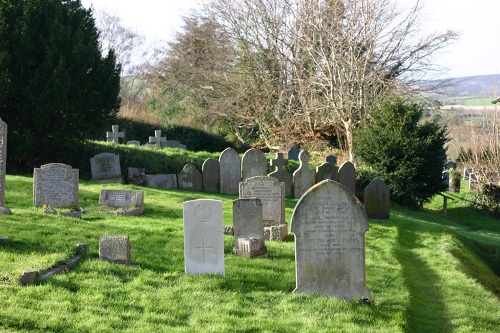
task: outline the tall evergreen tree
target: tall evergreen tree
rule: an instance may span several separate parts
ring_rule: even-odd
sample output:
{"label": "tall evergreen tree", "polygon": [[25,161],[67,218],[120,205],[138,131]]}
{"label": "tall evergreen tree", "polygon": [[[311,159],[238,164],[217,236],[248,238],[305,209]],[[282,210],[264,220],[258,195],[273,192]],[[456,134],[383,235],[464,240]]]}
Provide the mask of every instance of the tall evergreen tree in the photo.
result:
{"label": "tall evergreen tree", "polygon": [[111,122],[119,108],[120,67],[116,62],[113,50],[103,57],[98,39],[99,35],[91,10],[84,9],[79,0],[0,0],[0,117],[9,125],[8,140],[9,150],[7,166],[9,172],[26,171],[47,162],[64,162],[62,152],[68,153],[68,147],[74,146],[84,139],[102,137],[105,128],[110,128]]}

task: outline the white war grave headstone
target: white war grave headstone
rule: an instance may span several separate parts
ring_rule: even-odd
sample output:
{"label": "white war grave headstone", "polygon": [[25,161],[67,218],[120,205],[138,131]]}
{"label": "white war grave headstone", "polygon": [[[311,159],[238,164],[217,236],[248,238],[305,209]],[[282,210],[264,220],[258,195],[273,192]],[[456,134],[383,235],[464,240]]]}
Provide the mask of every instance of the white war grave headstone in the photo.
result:
{"label": "white war grave headstone", "polygon": [[315,179],[315,175],[314,171],[309,168],[310,153],[304,150],[300,152],[298,157],[300,162],[299,167],[293,174],[294,194],[294,198],[300,198],[310,187],[314,185]]}
{"label": "white war grave headstone", "polygon": [[364,208],[356,197],[347,189],[339,183],[331,180],[325,180],[311,187],[301,198],[294,209],[291,222],[291,229],[295,236],[296,292],[314,293],[336,297],[340,299],[370,299],[370,290],[366,287],[365,264],[365,234],[368,229],[368,221]]}
{"label": "white war grave headstone", "polygon": [[222,206],[222,201],[210,199],[200,199],[183,202],[184,239],[185,272],[192,274],[203,273],[225,275],[224,256],[223,221]]}
{"label": "white war grave headstone", "polygon": [[112,131],[110,132],[106,132],[107,143],[108,142],[119,143],[119,138],[124,138],[125,136],[124,132],[119,132],[119,125],[112,125]]}
{"label": "white war grave headstone", "polygon": [[243,199],[237,199],[233,201],[234,243],[233,253],[239,256],[256,257],[256,256],[267,257],[267,248],[265,245],[263,219],[263,209],[261,200],[257,198],[247,198]]}
{"label": "white war grave headstone", "polygon": [[262,203],[265,238],[272,241],[276,240],[280,241],[286,238],[288,230],[285,218],[285,187],[284,183],[273,177],[263,176],[256,176],[248,179],[240,183],[239,196],[241,198],[259,198]]}
{"label": "white war grave headstone", "polygon": [[74,169],[69,165],[58,163],[50,163],[34,169],[34,175],[33,180],[34,206],[39,207],[45,205],[53,207],[78,209],[79,199],[78,191],[79,187],[79,169]]}
{"label": "white war grave headstone", "polygon": [[0,215],[7,215],[11,214],[10,210],[5,207],[5,191],[6,169],[7,145],[7,124],[0,119]]}
{"label": "white war grave headstone", "polygon": [[225,194],[239,194],[239,185],[241,178],[241,161],[238,153],[232,148],[226,148],[221,154],[219,158],[220,176],[220,193]]}
{"label": "white war grave headstone", "polygon": [[92,181],[96,181],[102,183],[122,183],[122,178],[120,160],[119,156],[113,153],[101,153],[96,155],[90,159],[91,169]]}
{"label": "white war grave headstone", "polygon": [[242,176],[241,178],[243,181],[249,178],[259,176],[267,176],[267,160],[265,155],[260,149],[252,148],[244,153],[241,160],[241,170]]}

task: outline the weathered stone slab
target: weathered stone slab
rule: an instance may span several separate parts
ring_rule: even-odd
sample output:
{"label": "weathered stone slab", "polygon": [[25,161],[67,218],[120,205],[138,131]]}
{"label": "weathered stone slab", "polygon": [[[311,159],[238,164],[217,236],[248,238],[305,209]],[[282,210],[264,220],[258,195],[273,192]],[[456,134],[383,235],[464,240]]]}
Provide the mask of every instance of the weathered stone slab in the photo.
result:
{"label": "weathered stone slab", "polygon": [[99,260],[106,261],[128,265],[132,264],[131,263],[131,248],[129,238],[129,236],[101,236],[99,244]]}
{"label": "weathered stone slab", "polygon": [[217,193],[219,190],[219,178],[220,178],[219,174],[220,170],[219,162],[213,159],[206,159],[202,166],[203,190],[205,192],[212,192]]}
{"label": "weathered stone slab", "polygon": [[231,148],[226,148],[221,154],[219,158],[220,173],[220,193],[227,194],[239,194],[239,185],[241,178],[241,163],[239,155],[235,150]]}
{"label": "weathered stone slab", "polygon": [[34,169],[33,187],[34,199],[34,206],[40,207],[44,205],[63,208],[78,208],[79,200],[78,192],[79,184],[79,169],[74,169],[69,165],[58,163],[44,164],[39,168]]}
{"label": "weathered stone slab", "polygon": [[276,178],[281,182],[285,183],[285,192],[287,197],[291,195],[292,175],[285,170],[285,166],[288,164],[288,160],[283,158],[283,153],[277,153],[275,159],[271,159],[271,167],[273,167],[276,169],[274,171],[268,174],[268,176]]}
{"label": "weathered stone slab", "polygon": [[108,208],[117,208],[116,213],[122,215],[127,215],[136,216],[142,214],[144,209],[144,191],[140,190],[116,190],[102,189],[100,195],[99,200],[99,204],[107,207]]}
{"label": "weathered stone slab", "polygon": [[368,221],[364,208],[355,196],[343,186],[333,180],[324,180],[307,191],[297,204],[294,210],[291,222],[291,229],[295,236],[296,278],[296,292],[314,293],[336,297],[342,299],[357,299],[370,298],[370,290],[366,287],[365,266],[365,234],[368,229]]}
{"label": "weathered stone slab", "polygon": [[0,207],[5,207],[5,190],[6,168],[7,146],[7,124],[0,119]]}
{"label": "weathered stone slab", "polygon": [[318,183],[324,180],[328,179],[336,181],[338,180],[338,168],[335,164],[328,162],[326,162],[316,167],[316,183]]}
{"label": "weathered stone slab", "polygon": [[233,201],[234,246],[233,251],[234,255],[251,257],[260,256],[267,256],[267,247],[265,247],[263,217],[263,207],[260,199],[256,198],[246,198],[244,199],[237,199]]}
{"label": "weathered stone slab", "polygon": [[288,152],[287,156],[288,160],[299,160],[299,156],[300,150],[298,147],[294,146],[288,150]]}
{"label": "weathered stone slab", "polygon": [[186,148],[188,147],[184,144],[183,144],[176,140],[167,140],[165,143],[165,147],[170,148],[178,148],[184,150],[188,149]]}
{"label": "weathered stone slab", "polygon": [[177,189],[177,175],[175,174],[158,174],[156,175],[146,175],[146,183],[148,187],[157,187],[162,188]]}
{"label": "weathered stone slab", "polygon": [[178,174],[178,189],[186,189],[196,191],[202,191],[202,176],[201,174],[194,164],[189,163],[184,166],[182,171]]}
{"label": "weathered stone slab", "polygon": [[108,142],[119,143],[119,138],[124,138],[125,136],[124,132],[119,132],[119,125],[112,125],[112,132],[106,132],[107,143]]}
{"label": "weathered stone slab", "polygon": [[225,275],[224,258],[223,219],[222,208],[222,201],[209,199],[201,199],[183,202],[184,240],[185,272],[193,274],[205,273]]}
{"label": "weathered stone slab", "polygon": [[241,162],[242,166],[241,167],[242,176],[241,178],[243,181],[249,178],[259,176],[267,176],[267,160],[265,154],[259,149],[253,148],[246,151],[243,156]]}
{"label": "weathered stone slab", "polygon": [[300,164],[298,169],[293,173],[294,198],[300,198],[310,187],[314,185],[315,175],[314,171],[309,168],[310,155],[308,151],[300,151],[299,156]]}
{"label": "weathered stone slab", "polygon": [[90,159],[91,167],[92,180],[102,182],[122,182],[122,176],[121,172],[120,159],[118,155],[111,153],[101,153],[96,155]]}
{"label": "weathered stone slab", "polygon": [[349,161],[345,161],[340,167],[338,171],[338,182],[345,186],[348,189],[353,193],[355,193],[356,176],[355,172],[355,168],[353,164]]}
{"label": "weathered stone slab", "polygon": [[130,167],[128,169],[128,183],[136,185],[141,186],[146,184],[146,168]]}
{"label": "weathered stone slab", "polygon": [[374,178],[370,183],[364,190],[364,205],[366,213],[368,218],[383,219],[390,219],[390,190],[382,179]]}

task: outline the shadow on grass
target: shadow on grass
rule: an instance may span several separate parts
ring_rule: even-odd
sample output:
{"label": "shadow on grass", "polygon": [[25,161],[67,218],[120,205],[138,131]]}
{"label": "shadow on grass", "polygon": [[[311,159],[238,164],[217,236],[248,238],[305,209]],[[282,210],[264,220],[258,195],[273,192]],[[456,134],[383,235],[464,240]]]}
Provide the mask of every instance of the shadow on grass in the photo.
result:
{"label": "shadow on grass", "polygon": [[406,315],[405,332],[439,332],[441,333],[452,332],[452,327],[447,319],[446,306],[443,295],[440,288],[440,279],[432,270],[424,260],[419,259],[418,254],[411,250],[418,248],[418,245],[416,241],[417,233],[401,224],[398,228],[398,236],[397,241],[399,245],[395,250],[395,257],[402,266],[406,284],[410,294],[409,306],[406,311]]}

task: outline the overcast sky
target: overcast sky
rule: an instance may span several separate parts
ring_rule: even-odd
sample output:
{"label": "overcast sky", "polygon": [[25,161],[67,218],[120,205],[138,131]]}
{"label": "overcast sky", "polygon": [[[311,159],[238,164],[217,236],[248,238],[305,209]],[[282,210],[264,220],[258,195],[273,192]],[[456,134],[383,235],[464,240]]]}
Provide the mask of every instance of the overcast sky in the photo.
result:
{"label": "overcast sky", "polygon": [[[438,64],[449,68],[448,77],[457,77],[500,73],[500,0],[478,0],[470,1],[448,0],[421,0],[424,6],[422,21],[422,28],[429,31],[439,31],[454,30],[462,34],[460,39],[451,46],[435,60]],[[104,10],[122,18],[124,26],[132,28],[147,37],[150,42],[157,40],[170,40],[176,31],[180,29],[182,25],[181,17],[197,4],[197,0],[82,0],[82,4],[88,8],[92,3],[96,10]],[[416,0],[395,0],[404,8],[416,3]]]}

